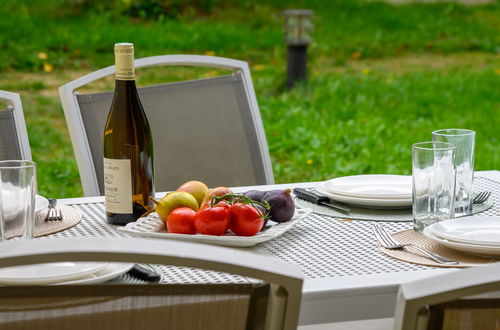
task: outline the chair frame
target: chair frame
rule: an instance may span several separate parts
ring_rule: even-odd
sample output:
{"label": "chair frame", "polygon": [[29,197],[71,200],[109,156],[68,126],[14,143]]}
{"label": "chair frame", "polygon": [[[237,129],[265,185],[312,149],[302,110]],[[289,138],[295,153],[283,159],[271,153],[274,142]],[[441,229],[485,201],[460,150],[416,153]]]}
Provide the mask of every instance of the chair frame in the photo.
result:
{"label": "chair frame", "polygon": [[[271,284],[270,303],[267,308],[266,329],[279,330],[277,329],[290,330],[297,328],[301,299],[303,279],[300,269],[297,265],[284,262],[268,256],[233,249],[188,242],[137,238],[92,238],[59,238],[9,241],[1,243],[0,256],[0,267],[6,267],[50,262],[75,261],[135,262],[172,265],[186,267],[191,267],[229,273],[263,280]],[[13,287],[5,286],[6,292],[13,291]],[[102,285],[104,293],[107,285]],[[50,286],[45,286],[49,292]],[[0,286],[0,296],[3,290]]]}
{"label": "chair frame", "polygon": [[407,283],[401,285],[398,294],[394,322],[394,330],[402,330],[427,329],[427,325],[429,321],[429,316],[426,310],[427,306],[448,302],[475,295],[485,294],[500,290],[500,262],[488,265],[484,265],[472,268],[459,270]]}
{"label": "chair frame", "polygon": [[24,115],[21,99],[19,94],[0,90],[0,100],[14,107],[14,111],[13,111],[16,130],[18,138],[18,142],[21,154],[22,160],[27,160],[32,161],[31,149],[30,147]]}
{"label": "chair frame", "polygon": [[[114,65],[96,71],[70,82],[60,87],[59,92],[75,154],[77,161],[83,189],[85,196],[99,196],[100,192],[95,169],[92,159],[91,152],[76,96],[75,90],[89,83],[116,73]],[[274,184],[274,179],[267,141],[260,114],[248,65],[246,62],[227,58],[197,55],[164,55],[135,59],[135,68],[143,68],[155,66],[188,66],[209,67],[226,70],[239,71],[243,74],[245,90],[250,104],[251,113],[264,163],[264,168],[266,180],[266,184]]]}

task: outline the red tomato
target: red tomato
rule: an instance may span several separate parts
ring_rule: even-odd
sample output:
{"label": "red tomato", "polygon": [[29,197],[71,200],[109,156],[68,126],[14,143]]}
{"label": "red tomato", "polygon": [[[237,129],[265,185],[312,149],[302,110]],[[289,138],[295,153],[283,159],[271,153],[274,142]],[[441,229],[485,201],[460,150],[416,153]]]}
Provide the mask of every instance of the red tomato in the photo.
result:
{"label": "red tomato", "polygon": [[226,209],[229,209],[231,207],[231,203],[230,205],[227,201],[221,201],[217,203],[214,207],[222,207]]}
{"label": "red tomato", "polygon": [[252,206],[248,204],[235,203],[229,210],[230,222],[230,230],[233,231],[236,235],[245,236],[252,236],[258,233],[262,228],[264,224],[263,216],[261,212]]}
{"label": "red tomato", "polygon": [[[223,207],[227,209],[229,209],[231,205],[226,201],[221,201],[219,202],[212,207]],[[203,204],[201,208],[209,208],[210,206],[210,201],[208,201],[204,204]]]}
{"label": "red tomato", "polygon": [[186,207],[181,207],[173,210],[169,213],[167,220],[167,228],[169,233],[189,234],[191,235],[196,234],[196,230],[194,225],[196,213],[193,209]]}
{"label": "red tomato", "polygon": [[201,234],[211,235],[215,235],[219,236],[225,234],[229,227],[229,217],[228,208],[221,206],[215,205],[217,206],[204,208],[199,210],[196,214],[194,225],[197,232]]}

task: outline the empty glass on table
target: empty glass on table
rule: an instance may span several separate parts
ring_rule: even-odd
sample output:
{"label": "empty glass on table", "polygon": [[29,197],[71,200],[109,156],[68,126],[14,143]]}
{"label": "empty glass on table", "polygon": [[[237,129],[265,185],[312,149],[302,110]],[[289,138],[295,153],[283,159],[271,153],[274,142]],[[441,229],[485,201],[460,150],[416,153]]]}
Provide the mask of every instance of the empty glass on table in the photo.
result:
{"label": "empty glass on table", "polygon": [[472,194],[473,188],[475,140],[475,132],[467,129],[443,129],[432,132],[432,137],[433,141],[448,142],[458,147],[455,153],[454,164],[455,162],[457,176],[456,180],[455,201],[455,216],[472,215],[472,206],[473,198]]}
{"label": "empty glass on table", "polygon": [[427,226],[442,220],[453,218],[454,214],[454,205],[455,181],[456,173],[453,158],[457,147],[449,143],[439,142],[423,142],[412,145],[412,189],[414,230],[420,232]]}
{"label": "empty glass on table", "polygon": [[21,160],[8,160],[4,161],[0,161],[0,241],[16,237],[21,237],[25,239],[29,239],[33,237],[34,226],[35,200],[35,194],[36,166],[34,162]]}

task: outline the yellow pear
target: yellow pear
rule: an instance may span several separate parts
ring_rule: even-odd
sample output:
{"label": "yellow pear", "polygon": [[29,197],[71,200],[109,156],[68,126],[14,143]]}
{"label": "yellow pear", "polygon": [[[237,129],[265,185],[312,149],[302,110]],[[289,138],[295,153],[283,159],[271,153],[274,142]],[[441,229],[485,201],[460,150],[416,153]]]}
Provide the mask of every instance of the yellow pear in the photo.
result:
{"label": "yellow pear", "polygon": [[201,181],[197,181],[193,180],[194,181],[189,181],[183,184],[176,189],[176,191],[182,191],[187,192],[194,196],[195,197],[197,201],[199,206],[201,206],[202,201],[204,200],[209,193],[209,189],[207,185]]}
{"label": "yellow pear", "polygon": [[181,207],[188,207],[196,211],[199,209],[198,202],[194,196],[187,192],[177,191],[169,193],[160,200],[152,200],[155,202],[156,206],[155,210],[162,221],[166,224],[169,213],[174,209]]}

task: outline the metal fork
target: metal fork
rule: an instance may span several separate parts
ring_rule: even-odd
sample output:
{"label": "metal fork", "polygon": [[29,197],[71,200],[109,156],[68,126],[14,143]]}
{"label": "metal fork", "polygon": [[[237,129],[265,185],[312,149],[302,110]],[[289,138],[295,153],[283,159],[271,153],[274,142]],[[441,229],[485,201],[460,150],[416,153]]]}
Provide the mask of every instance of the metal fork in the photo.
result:
{"label": "metal fork", "polygon": [[458,262],[438,255],[419,246],[414,244],[408,243],[403,244],[399,243],[395,240],[386,232],[384,228],[376,224],[372,224],[372,229],[376,237],[379,242],[384,248],[391,249],[401,249],[407,247],[411,247],[421,252],[430,258],[439,263],[443,264],[454,265],[458,264]]}
{"label": "metal fork", "polygon": [[481,204],[487,201],[491,194],[491,191],[485,191],[478,193],[473,199],[473,204]]}
{"label": "metal fork", "polygon": [[56,207],[57,200],[55,199],[49,199],[49,207],[48,205],[49,210],[45,219],[45,221],[57,221],[62,220],[62,216],[61,211],[57,208]]}

